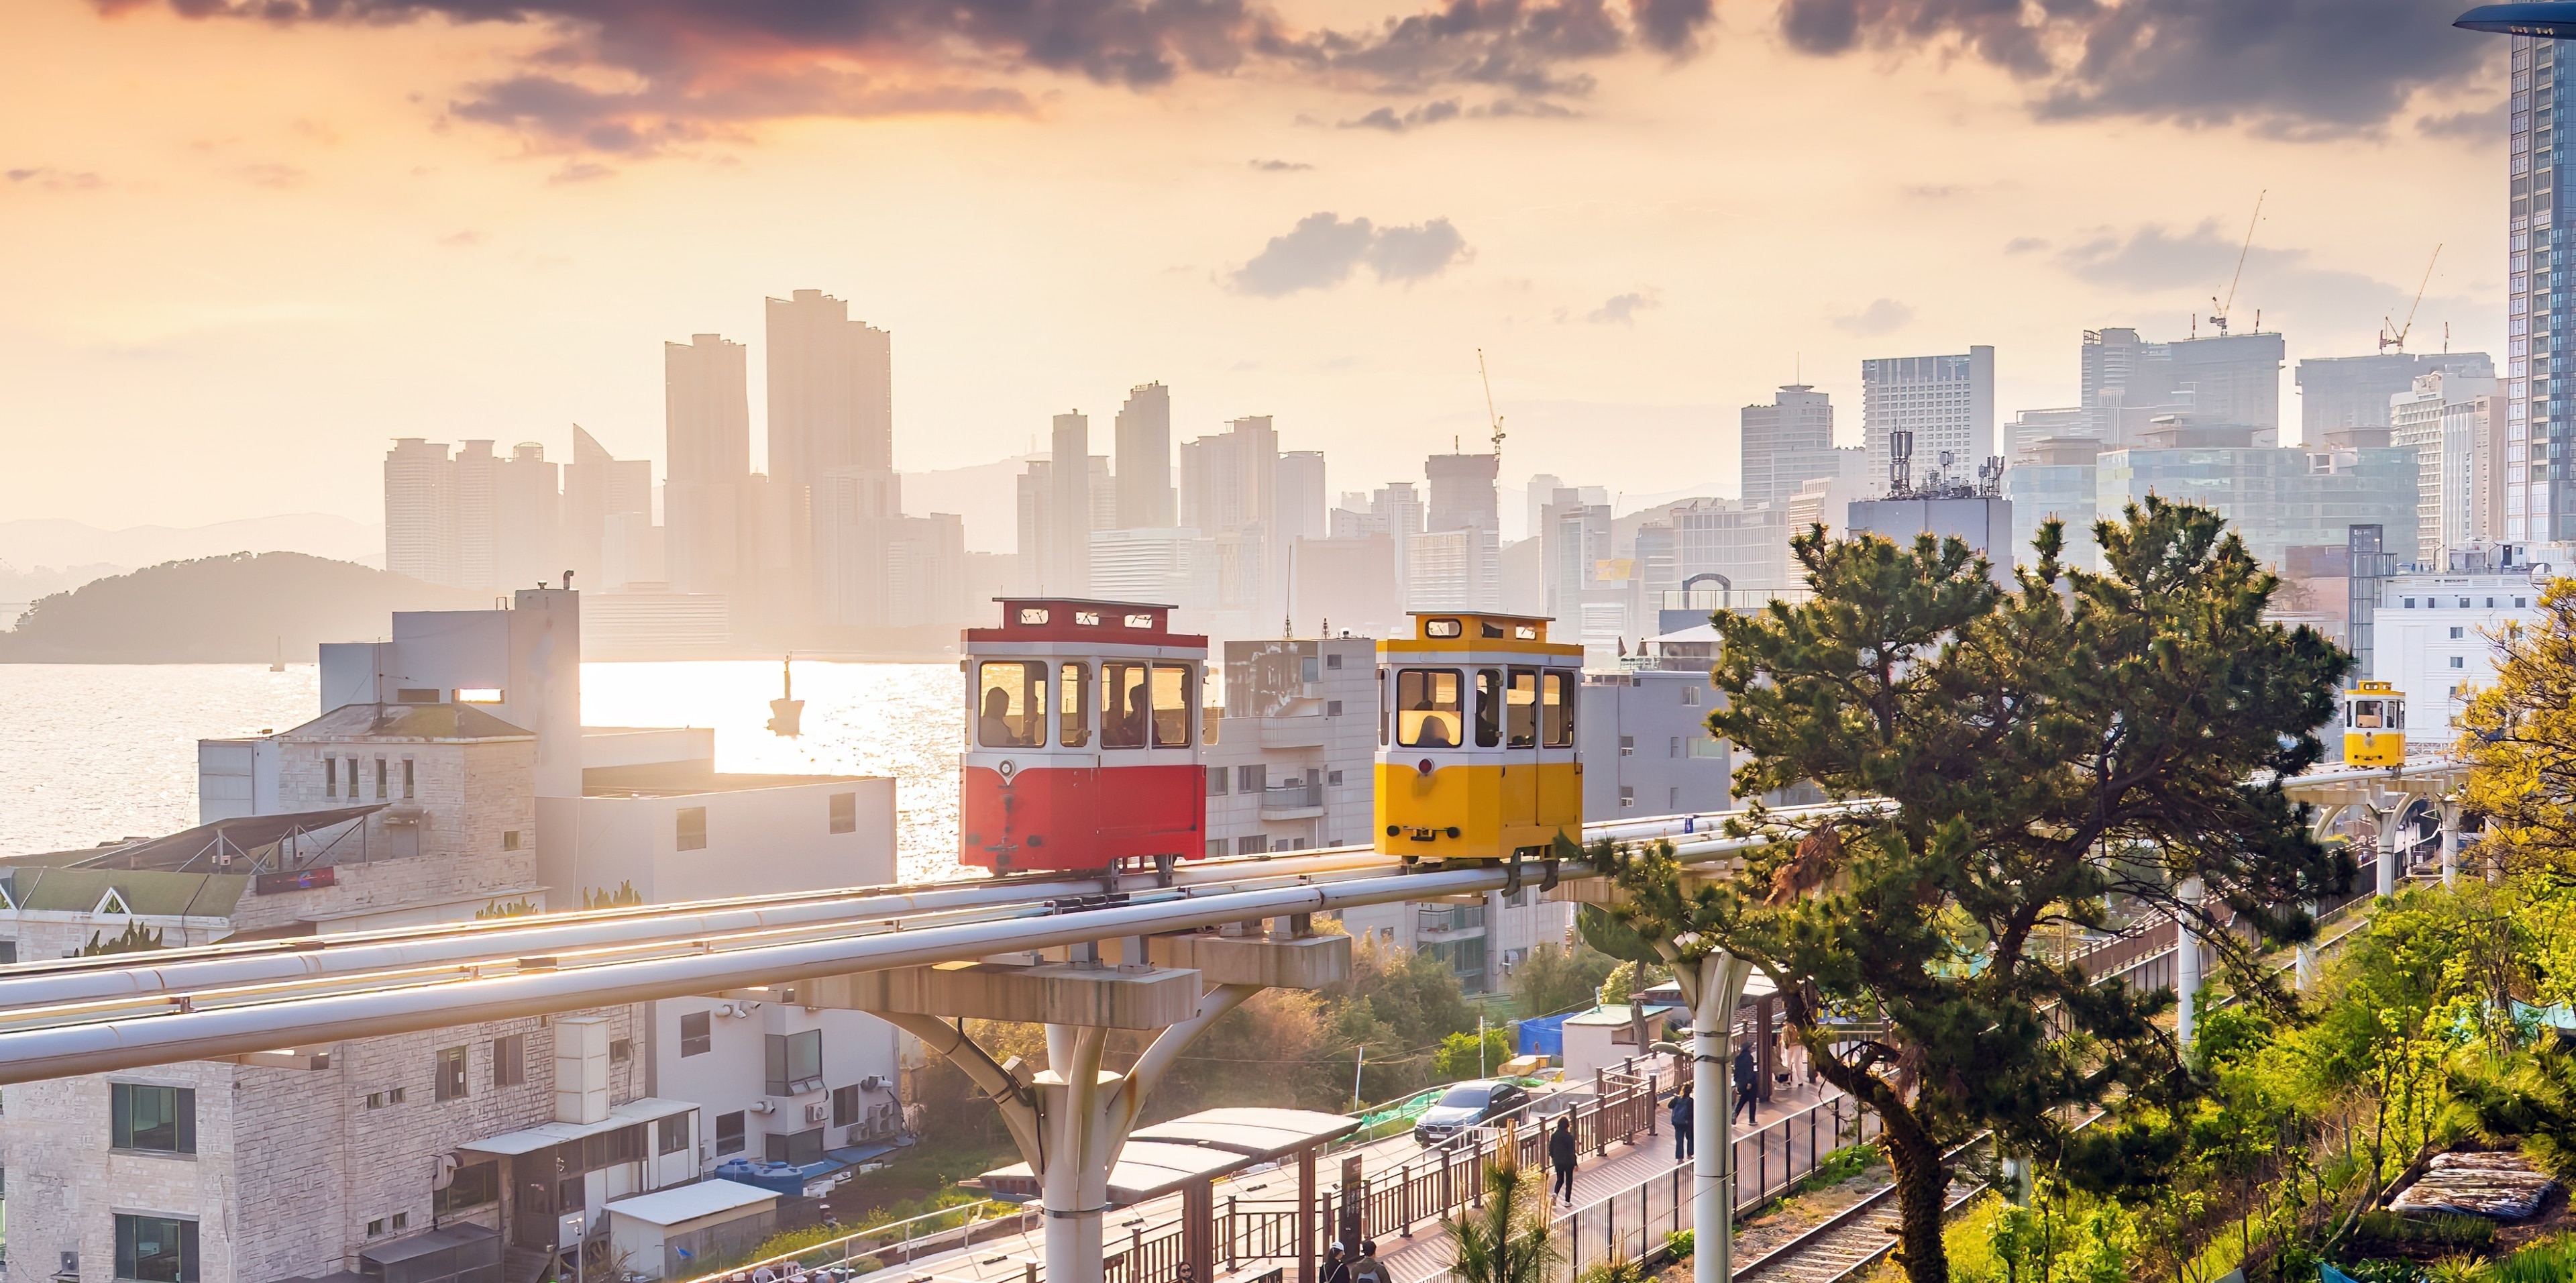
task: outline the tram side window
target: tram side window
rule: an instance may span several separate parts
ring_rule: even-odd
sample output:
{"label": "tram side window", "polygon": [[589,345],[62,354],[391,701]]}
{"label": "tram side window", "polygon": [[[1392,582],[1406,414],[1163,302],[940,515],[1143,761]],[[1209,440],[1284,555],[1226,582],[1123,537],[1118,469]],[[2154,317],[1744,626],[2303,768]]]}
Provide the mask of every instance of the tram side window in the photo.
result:
{"label": "tram side window", "polygon": [[1567,674],[1550,672],[1543,675],[1542,728],[1545,746],[1553,748],[1572,747],[1575,742],[1575,728],[1574,687]]}
{"label": "tram side window", "polygon": [[1503,690],[1503,669],[1475,669],[1476,702],[1475,745],[1480,748],[1498,747],[1501,743]]}
{"label": "tram side window", "polygon": [[1107,748],[1140,748],[1146,745],[1148,717],[1147,665],[1141,662],[1110,661],[1102,663],[1102,745]]}
{"label": "tram side window", "polygon": [[1090,740],[1089,713],[1091,691],[1087,664],[1068,661],[1060,666],[1060,743],[1066,747],[1084,747]]}
{"label": "tram side window", "polygon": [[1404,747],[1452,748],[1460,743],[1462,682],[1459,671],[1443,669],[1404,669],[1397,672],[1397,742]]}
{"label": "tram side window", "polygon": [[979,739],[983,746],[993,748],[1025,748],[1041,746],[1045,742],[1046,720],[1045,691],[1046,666],[1045,662],[987,661],[979,669]]}
{"label": "tram side window", "polygon": [[2381,725],[2381,702],[2376,700],[2361,700],[2351,702],[2348,725],[2363,729],[2379,729]]}
{"label": "tram side window", "polygon": [[1519,749],[1536,747],[1538,742],[1539,675],[1535,669],[1515,668],[1510,670],[1505,719],[1506,747]]}
{"label": "tram side window", "polygon": [[1157,664],[1153,666],[1151,700],[1154,744],[1158,747],[1186,747],[1190,744],[1191,724],[1190,690],[1192,685],[1191,667],[1183,664]]}

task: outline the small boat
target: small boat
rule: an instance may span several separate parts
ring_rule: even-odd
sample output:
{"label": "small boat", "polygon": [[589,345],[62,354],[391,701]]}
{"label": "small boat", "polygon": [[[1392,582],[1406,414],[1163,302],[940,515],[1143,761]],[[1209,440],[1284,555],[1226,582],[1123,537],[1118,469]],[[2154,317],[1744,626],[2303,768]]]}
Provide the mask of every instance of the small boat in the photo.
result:
{"label": "small boat", "polygon": [[772,715],[767,724],[769,730],[781,737],[798,737],[801,732],[801,714],[804,702],[793,697],[792,676],[792,652],[782,660],[782,673],[784,692],[781,698],[770,701]]}

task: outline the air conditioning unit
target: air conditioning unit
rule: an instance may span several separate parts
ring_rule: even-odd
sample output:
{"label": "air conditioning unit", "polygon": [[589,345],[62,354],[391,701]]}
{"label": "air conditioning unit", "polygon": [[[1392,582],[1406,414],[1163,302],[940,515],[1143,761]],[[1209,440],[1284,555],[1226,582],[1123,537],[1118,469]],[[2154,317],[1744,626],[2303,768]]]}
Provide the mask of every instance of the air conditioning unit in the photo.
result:
{"label": "air conditioning unit", "polygon": [[872,1092],[884,1089],[887,1085],[886,1080],[883,1076],[875,1075],[869,1075],[862,1078],[857,1085],[863,1091]]}
{"label": "air conditioning unit", "polygon": [[773,1114],[776,1109],[775,1103],[769,1100],[763,1099],[751,1103],[746,1107],[749,1112],[765,1115]]}
{"label": "air conditioning unit", "polygon": [[809,1103],[804,1106],[804,1121],[808,1124],[818,1124],[828,1121],[830,1110],[829,1105],[825,1103]]}

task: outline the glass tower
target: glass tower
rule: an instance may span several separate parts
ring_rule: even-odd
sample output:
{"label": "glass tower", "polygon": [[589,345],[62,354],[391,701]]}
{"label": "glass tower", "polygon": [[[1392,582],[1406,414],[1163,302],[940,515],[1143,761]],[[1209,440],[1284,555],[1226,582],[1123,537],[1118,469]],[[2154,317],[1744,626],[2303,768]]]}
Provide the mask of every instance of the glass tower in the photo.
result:
{"label": "glass tower", "polygon": [[2574,404],[2560,391],[2568,361],[2571,304],[2562,269],[2570,249],[2565,229],[2556,226],[2555,152],[2560,145],[2561,85],[2555,77],[2557,41],[2514,37],[2510,123],[2509,327],[2503,392],[2507,418],[2504,535],[2508,540],[2555,541],[2576,537],[2576,491],[2569,488],[2564,453]]}

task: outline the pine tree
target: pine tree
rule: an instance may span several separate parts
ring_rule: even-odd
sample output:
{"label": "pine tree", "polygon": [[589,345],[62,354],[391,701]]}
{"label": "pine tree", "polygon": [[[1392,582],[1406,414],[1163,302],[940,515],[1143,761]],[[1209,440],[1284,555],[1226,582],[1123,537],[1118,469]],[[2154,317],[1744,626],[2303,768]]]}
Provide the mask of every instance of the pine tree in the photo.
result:
{"label": "pine tree", "polygon": [[[2238,986],[2264,993],[2250,940],[2291,941],[2314,932],[2303,908],[2350,881],[2350,858],[2319,845],[2276,781],[2313,765],[2349,658],[2314,631],[2266,622],[2261,613],[2278,585],[2211,510],[2152,498],[2095,527],[2106,573],[2063,568],[2061,526],[2048,522],[2009,588],[1959,540],[1828,539],[1820,526],[1792,541],[1814,597],[1752,616],[1716,615],[1723,647],[1712,677],[1726,701],[1707,724],[1744,754],[1733,788],[1744,799],[1810,781],[1833,801],[1887,800],[1888,807],[1774,824],[1756,804],[1744,829],[1779,835],[1737,867],[1685,883],[1669,846],[1607,854],[1629,902],[1623,911],[1648,939],[1687,942],[1680,957],[1726,949],[1771,978],[1818,1074],[1881,1116],[1902,1215],[1898,1259],[1913,1283],[1947,1280],[1940,1225],[1952,1147],[1986,1128],[2011,1152],[2060,1152],[2071,1106],[2117,1097],[2171,1100],[2191,1087],[2171,1036],[2154,1023],[2172,994],[2098,985],[2043,947],[2049,932],[2108,925],[2112,900],[2177,916],[2209,943]],[[2179,888],[2196,877],[2207,895],[2187,903]]]}

